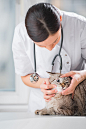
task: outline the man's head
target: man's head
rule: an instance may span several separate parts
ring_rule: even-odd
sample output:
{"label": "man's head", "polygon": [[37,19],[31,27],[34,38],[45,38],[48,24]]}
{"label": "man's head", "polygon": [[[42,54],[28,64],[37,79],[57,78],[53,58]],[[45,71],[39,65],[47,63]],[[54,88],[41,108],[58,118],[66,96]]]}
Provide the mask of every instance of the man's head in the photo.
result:
{"label": "man's head", "polygon": [[39,3],[34,5],[30,8],[29,9],[26,15],[25,20],[25,24],[27,32],[29,36],[38,46],[47,48],[48,50],[52,50],[54,46],[58,43],[61,37],[61,23],[60,23],[62,19],[62,18],[59,13],[57,9],[55,8],[57,7],[55,7],[49,3]]}

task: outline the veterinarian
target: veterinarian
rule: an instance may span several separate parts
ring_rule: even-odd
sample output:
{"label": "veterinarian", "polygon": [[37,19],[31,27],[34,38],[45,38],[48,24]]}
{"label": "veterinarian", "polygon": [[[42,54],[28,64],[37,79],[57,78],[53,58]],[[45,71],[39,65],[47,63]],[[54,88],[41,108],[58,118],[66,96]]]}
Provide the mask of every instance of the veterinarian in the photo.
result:
{"label": "veterinarian", "polygon": [[[60,10],[54,6],[48,3],[40,3],[35,5],[34,5],[30,8],[29,9],[26,15],[25,20],[18,25],[17,25],[15,29],[12,47],[14,61],[15,67],[15,73],[21,76],[21,78],[25,85],[31,87],[31,91],[30,93],[28,111],[33,112],[37,109],[41,109],[45,107],[45,105],[46,101],[50,101],[53,96],[58,92],[55,85],[49,83],[49,74],[45,71],[59,73],[63,74],[62,77],[67,76],[71,76],[72,80],[70,86],[65,90],[60,93],[63,95],[73,94],[75,89],[78,84],[86,78],[85,62],[86,60],[86,18],[77,14],[63,11]],[[52,62],[56,54],[60,55],[55,58],[53,69],[52,68]],[[62,58],[62,63],[61,61]]]}

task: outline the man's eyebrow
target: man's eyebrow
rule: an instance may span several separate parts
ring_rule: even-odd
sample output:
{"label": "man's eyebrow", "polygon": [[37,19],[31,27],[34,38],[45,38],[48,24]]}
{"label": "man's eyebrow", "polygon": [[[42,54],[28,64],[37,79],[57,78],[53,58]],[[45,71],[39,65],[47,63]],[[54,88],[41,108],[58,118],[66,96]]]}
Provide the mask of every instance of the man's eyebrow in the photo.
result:
{"label": "man's eyebrow", "polygon": [[53,42],[54,44],[58,38]]}

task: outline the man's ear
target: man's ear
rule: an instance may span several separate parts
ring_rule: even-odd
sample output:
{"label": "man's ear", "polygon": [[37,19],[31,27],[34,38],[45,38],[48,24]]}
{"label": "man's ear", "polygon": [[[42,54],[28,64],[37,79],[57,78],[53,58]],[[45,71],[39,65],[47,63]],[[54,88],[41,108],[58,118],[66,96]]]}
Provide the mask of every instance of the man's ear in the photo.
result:
{"label": "man's ear", "polygon": [[62,20],[62,16],[60,14],[60,23]]}

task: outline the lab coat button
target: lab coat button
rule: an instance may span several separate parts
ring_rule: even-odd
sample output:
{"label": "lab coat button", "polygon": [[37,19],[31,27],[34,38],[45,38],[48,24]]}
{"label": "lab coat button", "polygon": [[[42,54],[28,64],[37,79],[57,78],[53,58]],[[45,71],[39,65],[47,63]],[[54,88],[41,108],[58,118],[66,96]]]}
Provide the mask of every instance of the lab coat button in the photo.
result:
{"label": "lab coat button", "polygon": [[69,62],[66,63],[69,64]]}
{"label": "lab coat button", "polygon": [[67,56],[67,54],[64,55]]}

